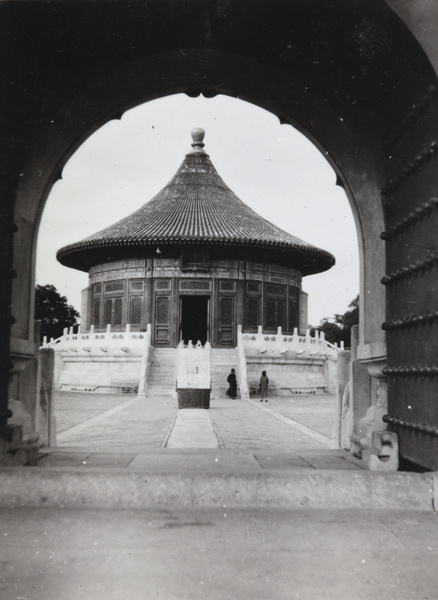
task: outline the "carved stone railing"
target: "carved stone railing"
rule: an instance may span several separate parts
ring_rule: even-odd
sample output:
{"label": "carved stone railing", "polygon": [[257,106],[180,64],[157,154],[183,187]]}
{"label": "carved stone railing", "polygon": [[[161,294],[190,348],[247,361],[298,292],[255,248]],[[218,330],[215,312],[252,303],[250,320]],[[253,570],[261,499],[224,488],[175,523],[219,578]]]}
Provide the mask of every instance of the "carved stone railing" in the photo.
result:
{"label": "carved stone railing", "polygon": [[242,337],[242,346],[246,349],[258,350],[262,354],[268,352],[272,353],[285,354],[289,351],[296,353],[297,355],[314,356],[336,357],[338,351],[344,349],[344,345],[342,341],[339,349],[337,344],[332,344],[326,341],[323,333],[316,330],[314,336],[310,336],[310,330],[307,330],[305,336],[300,336],[297,329],[295,327],[293,335],[283,334],[280,326],[276,334],[264,333],[259,325],[257,333],[241,333]]}
{"label": "carved stone railing", "polygon": [[147,332],[131,331],[129,323],[124,331],[117,330],[117,331],[111,329],[111,325],[108,325],[106,331],[95,332],[94,326],[91,326],[90,331],[82,333],[80,326],[76,334],[73,332],[73,328],[65,328],[62,336],[56,339],[52,339],[48,342],[44,336],[42,348],[50,347],[59,352],[75,354],[76,353],[84,353],[103,354],[114,351],[124,353],[143,354]]}
{"label": "carved stone railing", "polygon": [[242,326],[238,324],[238,358],[239,364],[240,386],[241,399],[249,399],[249,390],[247,376],[247,369],[245,353],[244,340],[244,336],[242,332]]}
{"label": "carved stone railing", "polygon": [[138,396],[145,397],[147,392],[147,384],[149,377],[150,364],[151,350],[151,324],[148,324],[145,334],[144,338],[143,351],[140,369],[140,376],[138,390]]}

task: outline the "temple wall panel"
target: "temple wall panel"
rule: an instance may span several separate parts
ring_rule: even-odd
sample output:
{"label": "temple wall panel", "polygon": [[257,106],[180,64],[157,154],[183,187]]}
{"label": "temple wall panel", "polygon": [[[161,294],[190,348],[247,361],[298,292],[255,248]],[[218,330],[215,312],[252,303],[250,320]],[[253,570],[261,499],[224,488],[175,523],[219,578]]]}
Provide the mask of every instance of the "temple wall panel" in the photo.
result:
{"label": "temple wall panel", "polygon": [[[178,258],[133,259],[98,265],[90,269],[89,300],[83,327],[88,329],[92,324],[97,329],[105,329],[109,323],[113,329],[124,329],[128,323],[133,330],[145,329],[150,322],[152,326],[153,344],[159,346],[176,346],[182,338],[199,336],[218,347],[236,346],[237,340],[237,325],[248,331],[256,331],[260,324],[266,331],[275,332],[280,326],[284,332],[292,333],[294,328],[301,326],[302,314],[301,274],[298,270],[281,265],[243,260],[226,260],[214,259],[207,263],[187,263]],[[205,326],[198,326],[197,321],[202,321]]]}

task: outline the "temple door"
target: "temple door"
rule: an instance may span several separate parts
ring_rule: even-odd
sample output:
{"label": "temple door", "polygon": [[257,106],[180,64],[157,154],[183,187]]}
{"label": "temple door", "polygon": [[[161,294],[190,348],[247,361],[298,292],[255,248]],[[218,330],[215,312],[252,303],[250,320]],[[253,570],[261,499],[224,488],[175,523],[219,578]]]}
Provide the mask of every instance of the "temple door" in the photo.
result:
{"label": "temple door", "polygon": [[235,298],[230,296],[224,296],[219,298],[219,317],[218,338],[218,342],[220,345],[235,346],[234,320],[235,321],[234,315],[235,313]]}
{"label": "temple door", "polygon": [[388,142],[388,178],[383,193],[386,216],[386,230],[382,236],[386,240],[387,260],[387,273],[383,281],[387,291],[387,320],[383,326],[387,336],[388,364],[384,371],[388,379],[388,415],[384,418],[389,427],[398,434],[400,452],[402,456],[431,470],[438,469],[438,235],[438,90],[432,87],[427,94],[421,97]]}
{"label": "temple door", "polygon": [[171,327],[170,318],[171,314],[170,305],[170,296],[157,296],[155,304],[155,345],[170,345],[170,333]]}

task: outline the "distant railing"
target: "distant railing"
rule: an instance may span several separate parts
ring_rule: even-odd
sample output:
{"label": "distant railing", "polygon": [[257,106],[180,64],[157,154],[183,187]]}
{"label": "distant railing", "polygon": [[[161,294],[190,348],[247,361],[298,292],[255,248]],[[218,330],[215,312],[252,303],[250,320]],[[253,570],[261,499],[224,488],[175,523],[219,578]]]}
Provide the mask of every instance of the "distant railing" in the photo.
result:
{"label": "distant railing", "polygon": [[45,348],[49,347],[65,353],[105,353],[113,351],[119,351],[125,353],[133,352],[136,354],[143,353],[147,331],[131,331],[131,327],[128,323],[124,331],[113,331],[110,324],[105,331],[95,332],[93,324],[90,328],[90,331],[82,333],[79,326],[77,333],[73,333],[73,328],[65,328],[64,333],[61,337],[48,341],[44,336],[42,347]]}
{"label": "distant railing", "polygon": [[245,353],[244,343],[244,335],[242,332],[242,326],[238,324],[238,358],[239,364],[240,386],[241,399],[249,399],[249,392],[247,376],[247,369]]}
{"label": "distant railing", "polygon": [[138,388],[138,396],[142,397],[146,396],[147,392],[147,386],[149,378],[150,369],[151,351],[151,324],[148,324],[147,329],[144,336],[143,351],[141,363],[140,368],[140,376]]}
{"label": "distant railing", "polygon": [[[344,344],[342,341],[340,347],[325,340],[324,333],[316,330],[314,336],[310,336],[310,330],[307,330],[305,336],[299,335],[296,327],[292,335],[283,334],[280,326],[276,334],[264,333],[259,325],[257,333],[241,333],[242,339],[242,344],[245,349],[253,349],[263,354],[269,351],[281,354],[285,354],[289,351],[296,353],[298,355],[336,357],[339,350],[344,350]],[[239,346],[241,345],[239,339]]]}

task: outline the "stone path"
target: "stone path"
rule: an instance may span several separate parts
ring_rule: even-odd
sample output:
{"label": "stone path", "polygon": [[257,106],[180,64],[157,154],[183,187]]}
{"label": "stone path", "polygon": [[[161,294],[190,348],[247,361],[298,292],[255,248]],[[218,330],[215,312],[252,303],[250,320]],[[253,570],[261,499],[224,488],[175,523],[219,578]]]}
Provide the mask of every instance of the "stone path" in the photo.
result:
{"label": "stone path", "polygon": [[168,397],[139,398],[131,396],[111,396],[61,392],[55,395],[55,413],[59,430],[57,447],[41,449],[39,466],[111,469],[117,468],[135,472],[190,473],[250,473],[289,469],[359,470],[360,462],[344,451],[332,449],[331,432],[335,411],[335,398],[328,396],[304,395],[288,398],[270,398],[268,403],[221,398],[211,401],[210,410],[186,409],[178,410],[177,399]]}
{"label": "stone path", "polygon": [[[80,447],[100,452],[117,451],[139,452],[168,445],[168,440],[171,430],[177,425],[181,432],[181,422],[175,422],[176,417],[183,414],[195,416],[196,410],[178,411],[177,399],[168,397],[136,398],[129,396],[96,395],[57,393],[55,402],[58,437],[58,446],[63,447]],[[298,398],[271,398],[268,403],[248,402],[243,400],[217,399],[211,402],[210,411],[205,411],[205,417],[209,416],[215,428],[221,446],[232,451],[251,451],[264,450],[293,451],[325,448],[329,446],[334,415],[335,399],[331,396],[306,395]],[[288,419],[303,424],[303,430],[296,429]],[[190,429],[190,419],[186,415],[186,425]],[[213,447],[209,441],[205,447]],[[188,429],[187,436],[192,434]]]}
{"label": "stone path", "polygon": [[[86,448],[96,452],[120,452],[127,451],[136,453],[153,448],[160,448],[166,441],[178,410],[177,401],[169,397],[157,398],[138,398],[130,396],[117,396],[119,404],[115,405],[115,397],[108,395],[108,405],[105,404],[106,398],[101,395],[95,397],[87,394],[88,406],[84,406],[83,399],[84,394],[70,394],[63,393],[56,396],[55,403],[55,414],[56,420],[60,419],[64,427],[64,431],[59,436],[58,443],[60,447]],[[78,401],[82,405],[83,411],[79,417],[80,423],[76,421],[69,407]],[[67,418],[63,413],[67,412]]]}

